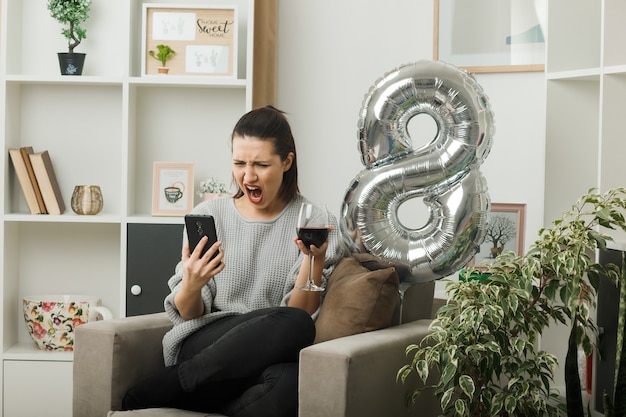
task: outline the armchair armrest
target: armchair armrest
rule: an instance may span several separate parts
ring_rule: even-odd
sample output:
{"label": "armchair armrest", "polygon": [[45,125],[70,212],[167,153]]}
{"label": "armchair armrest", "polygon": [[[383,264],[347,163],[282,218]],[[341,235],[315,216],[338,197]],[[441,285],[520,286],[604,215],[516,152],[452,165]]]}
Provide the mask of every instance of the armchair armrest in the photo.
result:
{"label": "armchair armrest", "polygon": [[396,381],[397,372],[408,360],[405,354],[405,349],[409,344],[418,343],[427,335],[431,320],[423,319],[393,327],[332,340],[310,346],[302,350],[300,355],[299,394],[299,417],[354,417],[405,416],[414,415],[417,409],[420,416],[438,416],[441,412],[437,398],[433,395],[421,395],[416,404],[410,407],[405,406],[405,394],[415,388],[419,382],[417,376],[404,384]]}
{"label": "armchair armrest", "polygon": [[76,328],[73,373],[73,417],[106,417],[109,410],[120,410],[123,396],[131,386],[155,372],[164,365],[162,350],[162,337],[173,326],[164,312],[146,315],[87,323]]}

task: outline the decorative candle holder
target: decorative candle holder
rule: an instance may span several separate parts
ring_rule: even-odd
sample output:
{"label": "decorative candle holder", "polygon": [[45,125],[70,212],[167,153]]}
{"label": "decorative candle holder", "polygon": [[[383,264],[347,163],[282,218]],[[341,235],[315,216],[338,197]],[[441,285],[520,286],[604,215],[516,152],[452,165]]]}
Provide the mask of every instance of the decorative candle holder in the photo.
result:
{"label": "decorative candle holder", "polygon": [[100,212],[103,207],[103,197],[99,186],[95,185],[76,185],[72,195],[71,204],[72,210],[79,215],[94,215]]}

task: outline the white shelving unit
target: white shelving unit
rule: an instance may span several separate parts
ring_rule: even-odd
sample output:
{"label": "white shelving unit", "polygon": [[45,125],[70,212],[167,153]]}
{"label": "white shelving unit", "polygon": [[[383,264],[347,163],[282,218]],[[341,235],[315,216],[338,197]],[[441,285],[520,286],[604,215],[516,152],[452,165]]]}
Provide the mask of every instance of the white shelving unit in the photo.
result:
{"label": "white shelving unit", "polygon": [[[624,98],[626,94],[626,27],[623,23],[626,19],[626,3],[621,0],[588,1],[584,0],[548,0],[548,34],[546,76],[547,88],[545,204],[544,217],[546,226],[559,217],[583,194],[590,188],[595,187],[603,191],[620,186],[626,186],[626,166],[621,157],[626,154],[626,141],[624,137]],[[545,334],[542,338],[542,347],[558,355],[561,364],[565,361],[567,330],[560,328]],[[562,371],[557,371],[556,385],[564,385]],[[623,241],[625,236],[615,235],[616,240]]]}
{"label": "white shelving unit", "polygon": [[603,191],[614,187],[626,185],[626,165],[621,162],[621,157],[626,151],[626,143],[623,139],[623,98],[626,91],[626,26],[622,25],[626,17],[626,3],[619,0],[606,0],[597,2],[560,0],[550,0],[548,14],[547,99],[547,125],[545,218],[548,223],[557,218],[581,195],[593,186]]}
{"label": "white shelving unit", "polygon": [[[3,377],[0,381],[3,416],[44,415],[71,416],[71,353],[39,351],[27,333],[22,316],[21,299],[27,294],[95,294],[118,316],[124,316],[126,303],[126,256],[127,226],[134,223],[183,224],[180,217],[151,217],[153,162],[194,162],[196,182],[209,176],[230,177],[229,135],[237,119],[252,106],[254,0],[229,0],[228,4],[238,7],[238,64],[236,78],[177,76],[141,76],[142,3],[225,5],[219,0],[93,0],[90,17],[86,24],[88,38],[76,49],[87,54],[83,76],[60,76],[56,53],[67,51],[66,41],[60,34],[61,26],[50,17],[45,2],[38,0],[2,0],[0,28],[0,123],[5,156],[0,161],[3,189],[0,195],[3,208],[0,235],[2,273],[0,321],[0,334]],[[49,150],[67,209],[63,215],[30,215],[8,155],[8,149],[31,145],[37,151]],[[74,185],[95,184],[102,188],[105,209],[97,216],[78,216],[71,211],[70,200]]]}

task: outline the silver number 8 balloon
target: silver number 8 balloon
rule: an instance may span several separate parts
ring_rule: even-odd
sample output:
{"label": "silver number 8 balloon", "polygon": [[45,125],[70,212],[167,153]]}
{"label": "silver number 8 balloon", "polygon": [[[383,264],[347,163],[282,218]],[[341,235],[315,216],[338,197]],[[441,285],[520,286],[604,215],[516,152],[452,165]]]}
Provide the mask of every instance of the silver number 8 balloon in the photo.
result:
{"label": "silver number 8 balloon", "polygon": [[[353,252],[370,252],[396,267],[404,284],[432,281],[457,272],[473,258],[484,238],[490,203],[486,182],[479,169],[490,150],[495,129],[489,101],[471,73],[439,61],[419,61],[398,68],[382,76],[370,90],[363,101],[358,124],[359,145],[362,161],[366,168],[357,175],[346,192],[342,207],[340,226],[342,236]],[[418,114],[430,114],[437,126],[437,133],[433,140],[418,149],[413,149],[407,126],[411,119]],[[409,228],[402,224],[398,215],[399,206],[408,200],[420,197],[428,208],[429,216],[423,227]]]}

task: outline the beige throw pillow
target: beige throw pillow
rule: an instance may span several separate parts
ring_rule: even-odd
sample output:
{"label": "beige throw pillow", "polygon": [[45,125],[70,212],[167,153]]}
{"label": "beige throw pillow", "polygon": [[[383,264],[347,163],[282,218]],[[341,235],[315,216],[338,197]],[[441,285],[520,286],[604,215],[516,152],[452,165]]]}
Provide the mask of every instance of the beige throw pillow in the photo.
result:
{"label": "beige throw pillow", "polygon": [[399,301],[399,278],[395,268],[384,265],[375,256],[367,254],[356,254],[340,261],[331,275],[328,281],[325,297],[316,324],[316,343],[350,335],[381,329],[390,326],[396,306]]}

